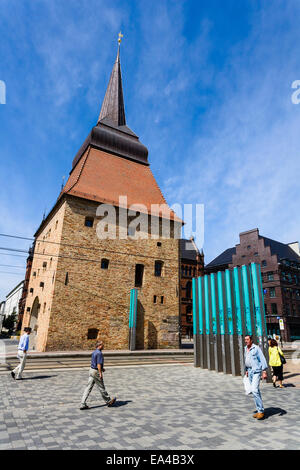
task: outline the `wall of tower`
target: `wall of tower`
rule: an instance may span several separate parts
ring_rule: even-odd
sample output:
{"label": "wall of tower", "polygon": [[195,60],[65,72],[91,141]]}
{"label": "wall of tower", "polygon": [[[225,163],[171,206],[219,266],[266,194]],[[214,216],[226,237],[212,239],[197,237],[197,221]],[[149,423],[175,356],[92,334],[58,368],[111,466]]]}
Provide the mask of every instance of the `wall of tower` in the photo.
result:
{"label": "wall of tower", "polygon": [[[38,319],[37,340],[37,350],[86,350],[93,349],[96,338],[104,340],[106,349],[128,349],[128,324],[130,289],[136,286],[136,264],[144,265],[143,281],[138,293],[137,349],[175,348],[179,347],[179,240],[172,239],[119,240],[119,213],[117,213],[116,228],[117,239],[100,240],[97,236],[97,225],[101,218],[95,215],[99,203],[68,196],[63,205],[39,235],[37,242],[51,230],[49,240],[54,236],[59,245],[47,243],[47,249],[57,250],[58,257],[52,267],[43,272],[45,283],[42,293],[37,285],[37,280],[31,280],[35,290],[34,295],[27,300],[31,308],[37,291],[41,305]],[[155,261],[162,261],[162,276],[155,276]],[[33,273],[43,260],[34,257]],[[86,217],[93,219],[93,226],[89,227],[85,225]],[[108,260],[108,269],[103,269],[102,259]],[[52,227],[56,222],[60,229],[56,234]],[[23,326],[28,325],[30,319],[28,315],[24,319]],[[46,303],[46,311],[42,313],[44,303]]]}

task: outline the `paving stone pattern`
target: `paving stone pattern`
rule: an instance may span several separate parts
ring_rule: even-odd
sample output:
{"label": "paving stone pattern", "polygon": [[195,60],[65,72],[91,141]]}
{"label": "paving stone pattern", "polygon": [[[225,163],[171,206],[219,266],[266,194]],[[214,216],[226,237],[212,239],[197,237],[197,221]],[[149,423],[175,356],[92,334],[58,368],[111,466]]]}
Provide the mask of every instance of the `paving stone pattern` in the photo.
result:
{"label": "paving stone pattern", "polygon": [[254,403],[252,398],[245,396],[241,379],[195,368],[191,365],[170,365],[164,366],[114,367],[105,371],[105,382],[108,393],[118,398],[117,406],[109,408],[105,406],[98,390],[94,388],[89,399],[90,410],[79,411],[80,400],[88,379],[88,370],[47,371],[43,372],[25,372],[23,381],[14,381],[9,373],[0,376],[0,449],[150,449],[174,449],[300,449],[300,390],[289,385],[283,389],[275,389],[269,384],[264,383],[261,388],[266,412],[266,419],[262,421],[253,420]]}

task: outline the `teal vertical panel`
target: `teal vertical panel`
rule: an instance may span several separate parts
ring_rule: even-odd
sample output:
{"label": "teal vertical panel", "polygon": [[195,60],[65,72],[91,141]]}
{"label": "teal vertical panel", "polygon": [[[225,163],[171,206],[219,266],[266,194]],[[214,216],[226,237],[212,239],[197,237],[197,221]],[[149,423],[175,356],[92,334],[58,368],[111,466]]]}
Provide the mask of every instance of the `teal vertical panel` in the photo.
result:
{"label": "teal vertical panel", "polygon": [[198,290],[199,308],[199,313],[198,311],[199,317],[199,334],[203,335],[203,303],[202,286],[203,278],[199,277],[198,280]]}
{"label": "teal vertical panel", "polygon": [[238,335],[242,335],[243,331],[242,330],[242,317],[241,304],[241,300],[239,284],[239,269],[240,268],[236,267],[233,269],[234,287],[235,300],[235,304],[236,310],[235,308],[236,316],[236,323],[237,333]]}
{"label": "teal vertical panel", "polygon": [[138,290],[136,289],[134,289],[133,300],[133,327],[136,328],[137,318],[137,304]]}
{"label": "teal vertical panel", "polygon": [[259,292],[260,287],[259,284],[260,279],[259,281],[257,274],[255,263],[251,263],[252,287],[253,286],[254,307],[255,311],[255,321],[256,331],[258,336],[262,336],[263,332],[262,331],[261,307],[260,305]]}
{"label": "teal vertical panel", "polygon": [[209,335],[210,333],[210,327],[209,308],[209,301],[208,282],[208,275],[205,275],[204,278],[204,286],[205,304],[205,326],[206,334]]}
{"label": "teal vertical panel", "polygon": [[231,295],[230,276],[230,272],[231,271],[227,270],[225,272],[226,297],[227,317],[228,331],[229,336],[234,334],[233,319],[232,304]]}
{"label": "teal vertical panel", "polygon": [[252,334],[251,316],[250,295],[248,285],[248,279],[247,266],[243,264],[242,269],[243,293],[244,294],[245,314],[245,324],[246,334]]}
{"label": "teal vertical panel", "polygon": [[217,334],[217,320],[216,301],[215,281],[215,276],[213,273],[210,275],[211,285],[211,295],[212,315],[212,330],[213,334]]}
{"label": "teal vertical panel", "polygon": [[219,271],[217,274],[218,290],[219,310],[220,331],[221,335],[224,335],[225,333],[225,324],[224,313],[223,294],[222,274],[223,273]]}
{"label": "teal vertical panel", "polygon": [[133,304],[132,300],[133,296],[133,289],[131,289],[130,292],[130,301],[129,318],[129,328],[132,328],[132,312]]}
{"label": "teal vertical panel", "polygon": [[193,334],[196,335],[197,331],[197,321],[196,323],[198,312],[196,300],[196,293],[197,285],[196,287],[197,278],[193,278],[192,280],[192,284],[193,302]]}

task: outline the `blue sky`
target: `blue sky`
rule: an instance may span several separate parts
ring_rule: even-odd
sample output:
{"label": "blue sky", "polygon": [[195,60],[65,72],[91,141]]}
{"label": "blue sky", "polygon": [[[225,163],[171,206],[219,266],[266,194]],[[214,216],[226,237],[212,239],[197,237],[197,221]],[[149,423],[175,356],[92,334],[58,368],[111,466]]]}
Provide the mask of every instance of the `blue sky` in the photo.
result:
{"label": "blue sky", "polygon": [[[1,157],[0,190],[1,203],[0,232],[31,237],[40,223],[44,211],[49,211],[57,198],[63,177],[68,175],[74,156],[97,119],[116,53],[118,31],[124,32],[121,56],[127,122],[148,148],[151,167],[169,204],[178,203],[205,204],[205,231],[204,250],[207,263],[225,249],[238,243],[238,233],[258,226],[262,235],[288,243],[299,239],[300,106],[291,103],[292,82],[300,78],[299,44],[300,40],[300,2],[296,0],[179,0],[129,0],[67,0],[0,0],[0,79],[6,83],[6,105],[0,104],[0,153]],[[25,257],[0,254],[0,263],[19,267],[0,266],[0,300],[23,277]],[[0,237],[0,245],[22,249],[28,247],[28,243]]]}

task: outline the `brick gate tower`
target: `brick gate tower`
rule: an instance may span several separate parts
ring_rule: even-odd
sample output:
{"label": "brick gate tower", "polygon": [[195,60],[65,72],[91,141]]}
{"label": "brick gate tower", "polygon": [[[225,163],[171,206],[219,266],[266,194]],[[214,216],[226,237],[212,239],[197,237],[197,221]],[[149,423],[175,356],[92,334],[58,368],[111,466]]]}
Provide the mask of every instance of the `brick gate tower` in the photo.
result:
{"label": "brick gate tower", "polygon": [[[96,338],[104,339],[106,349],[128,349],[128,325],[130,289],[138,288],[136,344],[137,349],[168,348],[179,348],[179,239],[182,222],[168,206],[151,171],[148,160],[148,151],[136,135],[126,124],[122,85],[119,47],[98,120],[74,158],[70,175],[54,206],[35,233],[34,253],[23,322],[23,326],[33,327],[32,345],[37,351],[60,350],[83,350],[92,349]],[[170,236],[164,236],[163,227],[170,227]]]}

